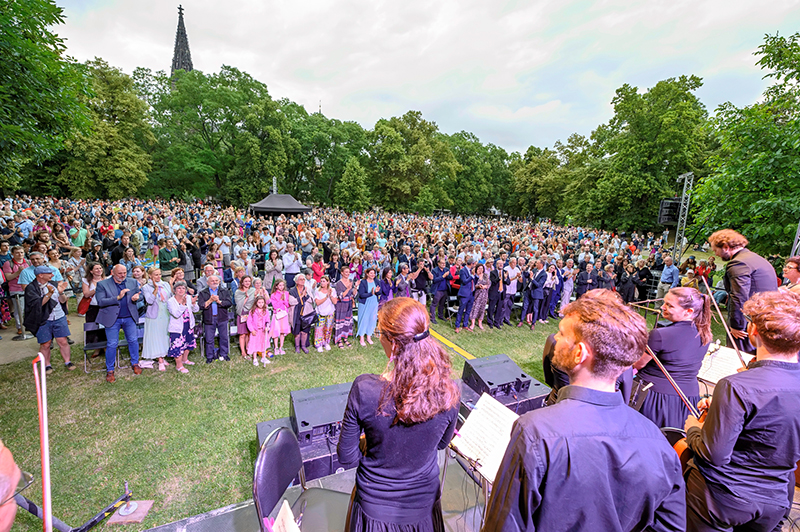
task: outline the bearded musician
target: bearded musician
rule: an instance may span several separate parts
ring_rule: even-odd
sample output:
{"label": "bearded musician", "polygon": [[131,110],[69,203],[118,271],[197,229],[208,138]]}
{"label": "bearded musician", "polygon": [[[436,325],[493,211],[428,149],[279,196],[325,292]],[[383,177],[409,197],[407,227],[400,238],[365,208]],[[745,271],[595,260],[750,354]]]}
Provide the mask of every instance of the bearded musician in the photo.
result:
{"label": "bearded musician", "polygon": [[484,532],[533,530],[552,531],[580,530],[595,531],[684,531],[686,515],[684,485],[678,456],[655,425],[626,404],[615,386],[617,378],[641,357],[647,342],[647,328],[644,318],[625,305],[615,293],[607,290],[592,290],[566,307],[556,340],[553,364],[568,374],[571,383],[559,390],[557,402],[552,406],[526,413],[515,422],[510,442],[492,488]]}

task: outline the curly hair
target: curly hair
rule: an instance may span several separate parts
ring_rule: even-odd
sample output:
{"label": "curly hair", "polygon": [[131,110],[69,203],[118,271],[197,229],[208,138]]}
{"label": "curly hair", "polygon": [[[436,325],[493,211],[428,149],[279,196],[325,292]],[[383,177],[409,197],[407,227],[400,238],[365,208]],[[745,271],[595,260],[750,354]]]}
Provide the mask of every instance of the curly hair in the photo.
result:
{"label": "curly hair", "polygon": [[396,412],[395,423],[412,424],[429,420],[439,413],[458,405],[460,398],[460,391],[451,377],[452,368],[449,357],[437,340],[429,336],[429,320],[426,307],[411,298],[399,297],[387,302],[379,311],[379,325],[381,332],[394,345],[389,364],[391,378],[386,383],[381,393],[378,411],[384,415],[390,415],[392,402]]}
{"label": "curly hair", "polygon": [[729,229],[724,229],[715,232],[709,236],[708,241],[713,247],[721,248],[724,244],[731,248],[744,247],[749,243],[748,239],[736,231]]}
{"label": "curly hair", "polygon": [[600,377],[616,377],[640,358],[645,351],[648,335],[647,325],[643,317],[624,304],[618,294],[609,290],[596,289],[588,292],[577,300],[569,304],[563,311],[565,317],[571,316],[576,318],[574,329],[578,341],[586,344],[594,354],[594,364],[591,372]]}
{"label": "curly hair", "polygon": [[754,325],[765,347],[775,353],[795,355],[800,351],[800,295],[786,291],[771,291],[754,294],[743,306],[743,312]]}

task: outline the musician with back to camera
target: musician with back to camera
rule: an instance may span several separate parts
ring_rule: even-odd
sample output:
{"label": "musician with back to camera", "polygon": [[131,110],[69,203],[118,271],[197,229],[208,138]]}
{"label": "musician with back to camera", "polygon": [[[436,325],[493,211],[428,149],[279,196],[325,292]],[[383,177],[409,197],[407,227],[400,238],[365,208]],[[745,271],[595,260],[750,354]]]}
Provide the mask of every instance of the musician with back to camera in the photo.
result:
{"label": "musician with back to camera", "polygon": [[588,531],[683,531],[685,524],[685,494],[679,458],[657,427],[625,403],[614,387],[617,377],[639,359],[648,339],[645,319],[625,305],[614,292],[594,289],[566,307],[556,340],[554,363],[569,375],[570,385],[560,388],[556,405],[527,412],[514,423],[510,441],[492,488],[483,532],[532,530],[551,531],[583,530]]}
{"label": "musician with back to camera", "polygon": [[[379,311],[380,341],[390,363],[382,375],[365,374],[356,378],[352,385],[343,419],[337,451],[341,465],[346,468],[358,466],[346,531],[379,531],[428,532],[444,530],[440,499],[439,473],[437,451],[446,447],[453,438],[459,405],[459,389],[451,377],[450,357],[429,333],[428,311],[422,304],[406,296],[389,300]],[[359,441],[363,430],[365,449],[362,456]]]}
{"label": "musician with back to camera", "polygon": [[685,475],[687,490],[687,531],[694,532],[742,530],[781,531],[781,521],[789,507],[789,499],[794,493],[794,471],[800,456],[800,365],[797,360],[800,347],[800,295],[789,292],[769,292],[755,294],[741,309],[746,320],[749,340],[756,348],[756,357],[748,369],[720,380],[715,387],[712,399],[701,400],[700,408],[709,411],[703,422],[690,415],[686,421],[687,444],[695,456],[689,461]]}
{"label": "musician with back to camera", "polygon": [[[649,334],[648,345],[691,403],[696,406],[700,399],[699,385],[697,376],[712,339],[710,297],[693,288],[682,287],[669,290],[664,299],[661,311],[663,317],[673,323],[669,326],[653,329]],[[633,366],[638,370],[637,379],[653,384],[644,399],[640,412],[659,427],[682,428],[689,413],[681,398],[649,354],[645,353]]]}

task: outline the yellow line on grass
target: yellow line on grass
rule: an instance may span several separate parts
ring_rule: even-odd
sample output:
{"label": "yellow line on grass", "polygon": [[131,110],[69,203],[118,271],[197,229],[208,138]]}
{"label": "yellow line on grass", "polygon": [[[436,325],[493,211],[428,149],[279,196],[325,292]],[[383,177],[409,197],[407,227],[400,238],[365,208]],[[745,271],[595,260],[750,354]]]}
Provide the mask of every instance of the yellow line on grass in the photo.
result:
{"label": "yellow line on grass", "polygon": [[453,350],[466,359],[471,360],[476,358],[476,357],[439,334],[434,330],[430,329],[431,334],[438,340]]}

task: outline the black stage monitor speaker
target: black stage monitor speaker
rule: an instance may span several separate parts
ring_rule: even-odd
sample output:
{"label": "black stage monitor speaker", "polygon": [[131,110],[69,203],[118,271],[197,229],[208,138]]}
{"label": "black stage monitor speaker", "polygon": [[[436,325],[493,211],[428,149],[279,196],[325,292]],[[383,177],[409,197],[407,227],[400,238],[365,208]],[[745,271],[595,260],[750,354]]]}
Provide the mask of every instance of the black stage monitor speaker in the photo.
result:
{"label": "black stage monitor speaker", "polygon": [[532,378],[526,374],[505,354],[499,354],[495,356],[466,360],[462,375],[462,380],[479,395],[485,392],[494,397],[513,395],[522,392],[527,392],[531,384]]}
{"label": "black stage monitor speaker", "polygon": [[659,225],[670,226],[678,225],[681,200],[677,199],[661,199],[658,218]]}
{"label": "black stage monitor speaker", "polygon": [[338,436],[352,382],[335,385],[290,392],[290,418],[293,429],[297,435],[301,448],[316,442],[322,442],[334,438],[338,443]]}
{"label": "black stage monitor speaker", "polygon": [[[513,395],[502,395],[495,397],[499,402],[519,415],[545,406],[545,402],[550,392],[550,388],[534,379],[532,379],[530,388],[526,391],[512,394]],[[480,395],[463,381],[460,383],[461,395],[459,414],[459,421],[457,428],[461,426],[460,420],[465,420],[478,402]]]}
{"label": "black stage monitor speaker", "polygon": [[257,438],[259,449],[260,449],[264,442],[274,430],[284,427],[288,428],[292,428],[291,420],[287,417],[277,419],[258,423],[256,427],[257,433]]}

